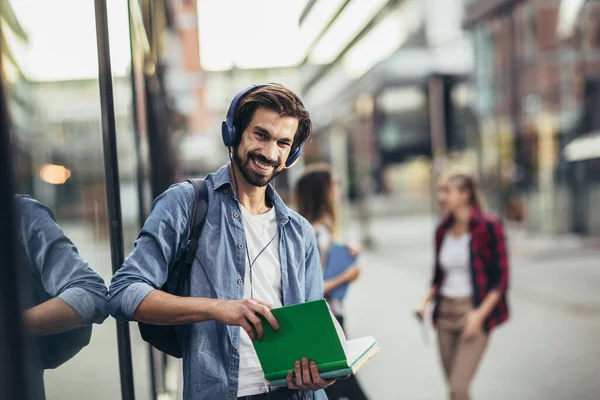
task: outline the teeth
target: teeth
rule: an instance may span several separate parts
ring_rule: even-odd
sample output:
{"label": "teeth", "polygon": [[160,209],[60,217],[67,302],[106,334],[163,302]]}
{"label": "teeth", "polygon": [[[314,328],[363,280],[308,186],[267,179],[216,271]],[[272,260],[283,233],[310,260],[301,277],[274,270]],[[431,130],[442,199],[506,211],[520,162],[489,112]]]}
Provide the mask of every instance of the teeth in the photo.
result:
{"label": "teeth", "polygon": [[259,167],[263,169],[267,169],[271,167],[267,165],[260,162],[256,160],[253,161],[259,166]]}

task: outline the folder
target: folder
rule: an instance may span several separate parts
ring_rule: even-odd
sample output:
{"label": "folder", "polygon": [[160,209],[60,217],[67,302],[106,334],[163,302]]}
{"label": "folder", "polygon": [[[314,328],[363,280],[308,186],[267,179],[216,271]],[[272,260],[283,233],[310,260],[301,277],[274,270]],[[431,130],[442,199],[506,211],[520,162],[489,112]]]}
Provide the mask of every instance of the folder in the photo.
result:
{"label": "folder", "polygon": [[379,343],[371,336],[358,339],[347,341],[343,332],[336,319],[331,313],[325,299],[306,303],[278,308],[271,310],[280,325],[279,330],[274,330],[263,318],[264,335],[262,340],[257,340],[253,342],[266,379],[272,387],[286,386],[286,377],[289,371],[294,371],[295,362],[305,358],[316,363],[322,378],[327,379],[356,374],[379,350]]}
{"label": "folder", "polygon": [[[349,247],[343,244],[338,243],[334,243],[330,248],[326,262],[324,272],[324,281],[335,277],[343,273],[350,267],[356,263],[357,257],[352,255]],[[347,293],[348,287],[348,283],[345,283],[330,291],[327,295],[328,298],[333,299],[344,299]]]}

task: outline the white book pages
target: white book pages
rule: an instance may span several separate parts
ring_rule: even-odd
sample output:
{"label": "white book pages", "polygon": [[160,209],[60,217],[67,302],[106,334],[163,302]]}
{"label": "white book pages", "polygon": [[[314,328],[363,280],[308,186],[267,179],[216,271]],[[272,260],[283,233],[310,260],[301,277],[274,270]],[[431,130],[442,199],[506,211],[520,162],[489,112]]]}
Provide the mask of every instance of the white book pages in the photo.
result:
{"label": "white book pages", "polygon": [[376,344],[376,340],[371,336],[358,339],[351,340],[347,342],[348,349],[347,356],[348,365],[351,366],[364,354],[371,348]]}

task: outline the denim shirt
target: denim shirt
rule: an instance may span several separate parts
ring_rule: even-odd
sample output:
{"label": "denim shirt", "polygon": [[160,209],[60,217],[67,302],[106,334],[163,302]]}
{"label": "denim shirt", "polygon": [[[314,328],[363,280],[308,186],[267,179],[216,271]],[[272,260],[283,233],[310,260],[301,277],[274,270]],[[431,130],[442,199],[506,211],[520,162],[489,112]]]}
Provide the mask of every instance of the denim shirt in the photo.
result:
{"label": "denim shirt", "polygon": [[64,301],[70,306],[84,319],[86,324],[101,323],[108,317],[108,292],[104,281],[88,264],[79,254],[76,247],[64,233],[55,220],[51,210],[29,196],[17,194],[16,198],[19,241],[22,248],[22,259],[32,277],[32,298],[27,299],[29,308],[54,298],[58,298]]}
{"label": "denim shirt", "polygon": [[[194,189],[190,183],[181,183],[172,186],[154,201],[152,211],[135,243],[135,247],[112,279],[109,304],[111,314],[120,320],[133,320],[134,313],[144,298],[152,291],[160,288],[166,281],[169,269],[184,251],[189,235],[189,229],[194,198]],[[191,269],[190,296],[198,297],[239,300],[244,298],[245,254],[246,239],[241,217],[240,205],[232,193],[228,165],[205,178],[209,194],[207,218],[200,237],[199,249]],[[188,325],[184,332],[183,348],[184,400],[201,400],[237,398],[240,357],[238,351],[241,328],[223,325],[215,320]],[[267,194],[274,206],[279,229],[279,251],[281,263],[283,305],[291,305],[323,298],[323,278],[314,233],[309,223],[286,206],[269,184]],[[302,394],[305,399],[327,398],[322,391]]]}

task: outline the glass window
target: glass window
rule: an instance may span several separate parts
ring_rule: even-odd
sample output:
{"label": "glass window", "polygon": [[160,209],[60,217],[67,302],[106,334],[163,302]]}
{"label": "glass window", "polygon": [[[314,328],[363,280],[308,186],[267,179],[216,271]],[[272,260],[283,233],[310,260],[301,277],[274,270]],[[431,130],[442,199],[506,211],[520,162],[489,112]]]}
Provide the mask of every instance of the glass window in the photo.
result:
{"label": "glass window", "polygon": [[[11,134],[17,189],[17,211],[19,247],[22,255],[19,267],[25,270],[29,288],[24,320],[31,333],[31,342],[36,351],[36,380],[43,384],[47,400],[82,398],[82,392],[87,400],[121,398],[116,327],[116,322],[106,315],[107,287],[112,276],[98,72],[94,1],[63,0],[46,4],[31,0],[10,0],[7,7],[1,8],[3,67],[10,116],[13,122]],[[131,56],[127,2],[109,1],[108,11],[120,177],[125,253],[131,249],[139,228],[138,176],[146,176],[137,169],[139,160],[133,112],[132,81],[130,74]],[[148,347],[141,339],[135,325],[131,325],[135,381],[138,398],[148,398],[150,394]]]}

